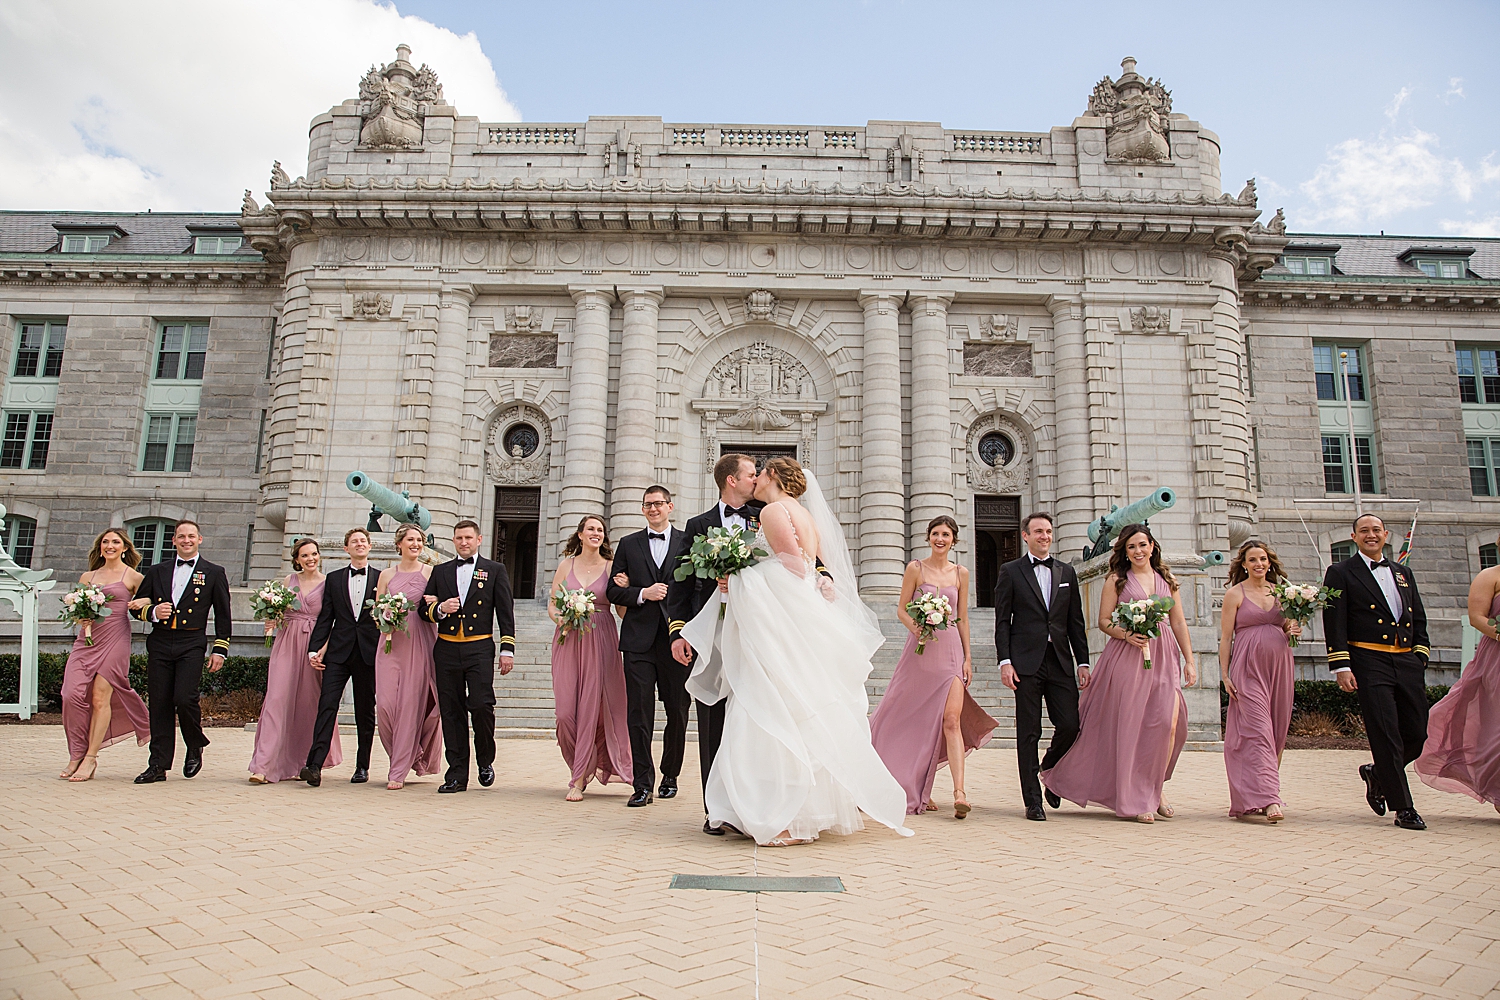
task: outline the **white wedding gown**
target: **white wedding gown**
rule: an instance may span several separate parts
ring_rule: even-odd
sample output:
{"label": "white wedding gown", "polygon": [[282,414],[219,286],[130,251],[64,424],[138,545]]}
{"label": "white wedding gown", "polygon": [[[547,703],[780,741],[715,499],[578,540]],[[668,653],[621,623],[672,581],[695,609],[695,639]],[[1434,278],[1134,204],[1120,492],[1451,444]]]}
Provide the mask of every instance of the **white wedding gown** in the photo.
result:
{"label": "white wedding gown", "polygon": [[[784,833],[795,839],[814,839],[825,829],[845,835],[864,828],[861,812],[905,836],[906,795],[871,745],[865,681],[872,669],[870,658],[884,640],[872,615],[852,592],[854,576],[840,532],[813,480],[803,500],[823,536],[823,558],[841,589],[832,603],[821,594],[810,554],[774,555],[730,577],[725,617],[719,620],[720,594],[715,595],[680,634],[701,654],[687,685],[694,697],[709,704],[728,697],[723,735],[706,787],[706,807],[712,825],[728,823],[764,844]],[[758,545],[771,551],[762,532]]]}

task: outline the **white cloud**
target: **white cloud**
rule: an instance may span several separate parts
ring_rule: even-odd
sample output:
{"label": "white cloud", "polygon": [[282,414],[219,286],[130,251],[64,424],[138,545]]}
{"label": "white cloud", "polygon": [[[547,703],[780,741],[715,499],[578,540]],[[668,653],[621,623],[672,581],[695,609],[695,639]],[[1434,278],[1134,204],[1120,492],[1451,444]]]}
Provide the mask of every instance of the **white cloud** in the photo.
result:
{"label": "white cloud", "polygon": [[[1460,160],[1442,158],[1435,150],[1439,140],[1433,135],[1416,130],[1404,136],[1388,137],[1383,134],[1373,140],[1349,139],[1331,148],[1327,159],[1300,189],[1308,203],[1297,219],[1298,226],[1334,224],[1349,227],[1375,224],[1410,209],[1421,208],[1452,197],[1467,202],[1474,194],[1474,177]],[[1483,178],[1489,180],[1491,168],[1488,159],[1481,168]]]}
{"label": "white cloud", "polygon": [[1500,237],[1500,213],[1483,218],[1471,218],[1460,220],[1442,218],[1439,224],[1444,235],[1457,235],[1471,237]]}
{"label": "white cloud", "polygon": [[1462,87],[1462,77],[1454,77],[1449,79],[1449,88],[1443,95],[1446,102],[1455,97],[1462,99],[1466,97],[1465,93]]}
{"label": "white cloud", "polygon": [[1404,87],[1394,95],[1392,101],[1387,107],[1385,111],[1387,118],[1394,122],[1405,102],[1410,98],[1412,91],[1410,87]]}
{"label": "white cloud", "polygon": [[488,121],[519,121],[475,35],[461,36],[374,0],[274,0],[202,3],[185,0],[71,0],[55,3],[0,0],[0,110],[0,207],[16,209],[171,210],[235,211],[246,187],[261,195],[274,158],[294,177],[305,172],[308,124],[313,117],[358,94],[358,83],[371,64],[393,60],[397,43],[410,44],[413,62],[431,64],[458,112]]}

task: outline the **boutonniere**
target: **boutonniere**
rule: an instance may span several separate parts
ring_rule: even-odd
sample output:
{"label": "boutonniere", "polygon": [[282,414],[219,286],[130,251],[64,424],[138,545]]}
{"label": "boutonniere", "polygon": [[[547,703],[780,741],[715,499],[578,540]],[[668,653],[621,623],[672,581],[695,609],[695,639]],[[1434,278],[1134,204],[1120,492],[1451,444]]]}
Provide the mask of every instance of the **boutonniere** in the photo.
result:
{"label": "boutonniere", "polygon": [[206,585],[206,575],[200,572],[195,572],[192,578],[193,585]]}

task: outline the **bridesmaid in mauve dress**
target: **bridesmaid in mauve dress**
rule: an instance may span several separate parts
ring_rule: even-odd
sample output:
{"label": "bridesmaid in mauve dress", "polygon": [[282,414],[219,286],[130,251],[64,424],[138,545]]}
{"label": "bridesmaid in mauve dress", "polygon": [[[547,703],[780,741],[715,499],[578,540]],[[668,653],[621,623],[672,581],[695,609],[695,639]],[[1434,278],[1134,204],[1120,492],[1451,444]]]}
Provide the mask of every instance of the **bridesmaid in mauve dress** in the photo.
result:
{"label": "bridesmaid in mauve dress", "polygon": [[[947,763],[953,781],[955,818],[963,819],[971,809],[965,790],[964,755],[988,742],[997,724],[967,692],[972,673],[967,605],[969,572],[948,559],[957,538],[957,523],[945,514],[931,520],[927,537],[932,552],[927,559],[910,562],[905,571],[897,615],[910,634],[884,694],[870,721],[872,746],[906,793],[908,814],[919,814],[933,807],[931,796],[937,770]],[[958,620],[949,628],[936,631],[918,655],[918,628],[905,609],[918,590],[946,597]]]}
{"label": "bridesmaid in mauve dress", "polygon": [[421,528],[406,524],[396,530],[396,547],[401,558],[398,564],[381,572],[376,596],[399,590],[407,596],[412,608],[406,619],[406,630],[391,633],[391,652],[385,653],[385,637],[381,638],[376,657],[376,693],[378,733],[390,760],[388,790],[401,789],[409,772],[422,776],[436,773],[441,763],[441,722],[438,706],[433,655],[437,627],[421,619],[416,609],[423,599],[432,568],[419,561],[426,546]]}
{"label": "bridesmaid in mauve dress", "polygon": [[149,719],[145,702],[129,683],[131,630],[127,607],[143,578],[136,570],[141,558],[130,541],[118,529],[108,529],[96,538],[88,556],[89,571],[80,576],[80,583],[97,585],[107,594],[109,615],[87,627],[94,644],[88,645],[83,626],[67,659],[61,691],[63,722],[69,748],[69,765],[58,777],[81,783],[95,777],[98,750],[134,734],[140,747],[150,743]]}
{"label": "bridesmaid in mauve dress", "polygon": [[[1110,638],[1080,698],[1080,736],[1060,762],[1040,776],[1048,790],[1083,807],[1092,802],[1144,823],[1176,815],[1162,794],[1165,781],[1169,779],[1185,743],[1187,709],[1180,688],[1182,672],[1188,685],[1196,684],[1197,670],[1175,580],[1161,560],[1160,549],[1146,524],[1134,524],[1122,529],[1115,543],[1101,597],[1099,628]],[[1155,640],[1132,635],[1110,623],[1114,607],[1123,601],[1144,599],[1153,594],[1174,599],[1168,628]],[[1149,643],[1152,670],[1144,669],[1143,654]]]}
{"label": "bridesmaid in mauve dress", "polygon": [[1472,660],[1464,667],[1460,679],[1430,711],[1427,736],[1423,753],[1413,765],[1422,781],[1439,790],[1467,795],[1492,805],[1500,813],[1500,640],[1490,620],[1500,614],[1500,566],[1482,570],[1471,585],[1468,601],[1469,621],[1482,635]]}
{"label": "bridesmaid in mauve dress", "polygon": [[[311,748],[321,692],[321,671],[314,668],[307,656],[310,637],[322,604],[326,577],[320,570],[320,553],[316,541],[304,538],[294,543],[291,562],[296,573],[283,581],[299,594],[299,606],[288,611],[280,624],[266,623],[266,632],[277,631],[269,659],[266,693],[257,725],[254,751],[249,766],[251,784],[264,784],[297,778]],[[335,728],[325,767],[333,767],[342,762],[341,742]]]}
{"label": "bridesmaid in mauve dress", "polygon": [[[606,594],[611,554],[605,525],[598,516],[586,516],[564,548],[564,559],[554,575],[551,593],[585,587],[594,593],[595,605],[591,629],[583,632],[556,630],[551,653],[558,743],[571,772],[566,801],[580,801],[589,780],[631,782],[633,771],[627,723],[627,704],[622,657],[618,647],[618,630]],[[549,615],[557,623],[559,614],[549,601]]]}
{"label": "bridesmaid in mauve dress", "polygon": [[1230,816],[1263,815],[1273,824],[1284,818],[1280,794],[1279,767],[1293,711],[1294,675],[1293,658],[1287,635],[1301,635],[1301,625],[1285,619],[1271,585],[1286,579],[1277,555],[1263,542],[1251,540],[1243,544],[1231,563],[1221,619],[1220,659],[1224,684],[1230,698],[1224,740],[1224,758],[1230,793]]}

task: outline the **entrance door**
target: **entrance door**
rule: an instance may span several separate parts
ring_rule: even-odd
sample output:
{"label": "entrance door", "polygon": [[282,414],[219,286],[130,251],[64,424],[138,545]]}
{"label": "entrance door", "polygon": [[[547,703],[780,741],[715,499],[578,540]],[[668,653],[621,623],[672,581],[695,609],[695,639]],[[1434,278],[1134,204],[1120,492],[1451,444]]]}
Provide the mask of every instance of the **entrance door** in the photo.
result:
{"label": "entrance door", "polygon": [[535,598],[540,509],[540,488],[495,487],[495,515],[491,559],[504,565],[511,582],[514,597],[518,599]]}
{"label": "entrance door", "polygon": [[979,607],[995,607],[994,590],[1001,565],[1018,557],[1020,553],[1020,498],[1013,496],[981,496],[975,496],[976,560],[975,566],[976,602]]}
{"label": "entrance door", "polygon": [[767,460],[774,457],[787,457],[797,459],[797,447],[793,445],[782,446],[776,445],[738,445],[722,444],[720,450],[720,456],[736,453],[744,454],[755,460],[757,470],[761,469]]}

